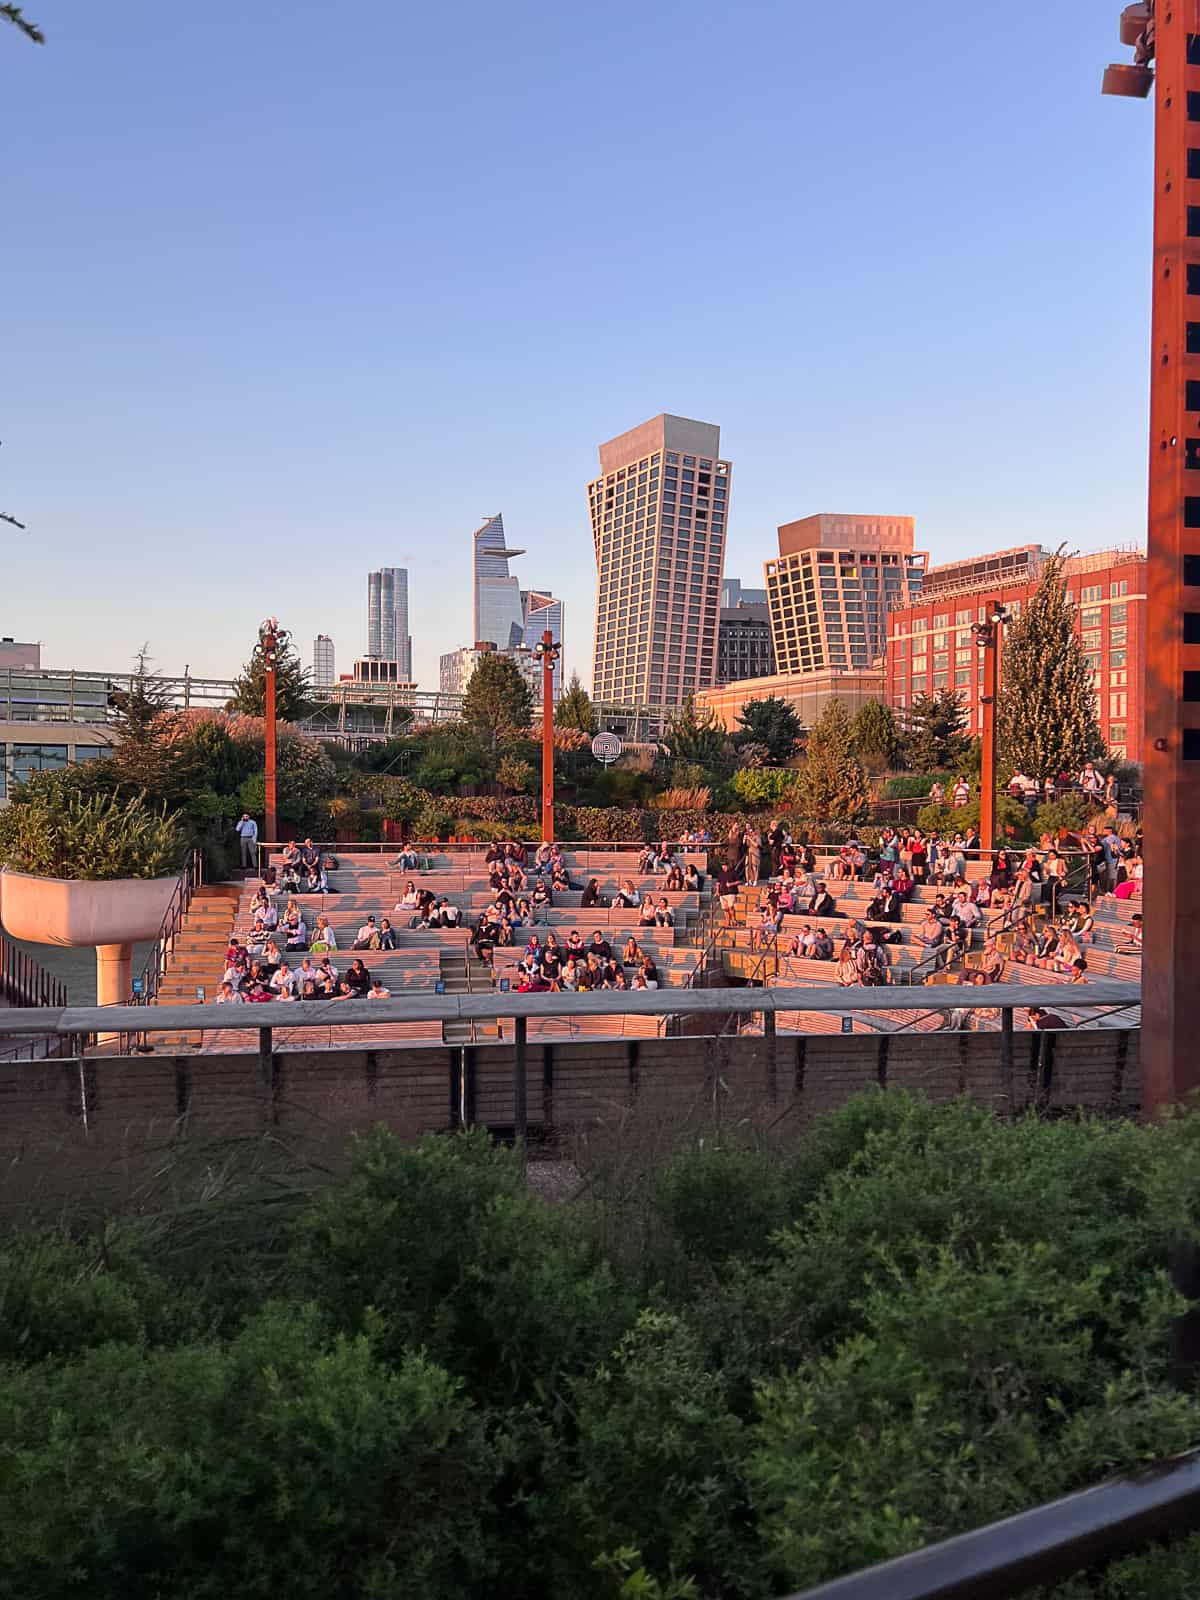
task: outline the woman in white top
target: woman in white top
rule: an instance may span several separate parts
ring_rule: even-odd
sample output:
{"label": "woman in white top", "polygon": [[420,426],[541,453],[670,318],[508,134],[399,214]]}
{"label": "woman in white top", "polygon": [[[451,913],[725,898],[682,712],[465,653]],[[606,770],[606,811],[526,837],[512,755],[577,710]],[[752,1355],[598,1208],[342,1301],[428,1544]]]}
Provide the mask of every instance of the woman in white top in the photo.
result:
{"label": "woman in white top", "polygon": [[312,949],[336,950],[338,946],[335,932],[330,925],[326,916],[322,914],[318,916],[311,943]]}
{"label": "woman in white top", "polygon": [[409,911],[417,909],[420,903],[420,893],[417,889],[414,882],[410,879],[403,894],[393,909],[397,911]]}

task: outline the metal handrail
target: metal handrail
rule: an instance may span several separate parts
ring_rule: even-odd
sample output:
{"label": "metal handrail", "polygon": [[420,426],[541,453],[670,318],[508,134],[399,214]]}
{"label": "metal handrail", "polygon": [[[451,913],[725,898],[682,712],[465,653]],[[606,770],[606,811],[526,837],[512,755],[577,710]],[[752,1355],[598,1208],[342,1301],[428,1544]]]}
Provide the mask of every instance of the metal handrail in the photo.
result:
{"label": "metal handrail", "polygon": [[1082,1570],[1104,1566],[1118,1556],[1167,1536],[1179,1537],[1200,1527],[1200,1452],[1193,1452],[1084,1490],[793,1596],[790,1600],[1010,1600],[1033,1587],[1049,1586]]}
{"label": "metal handrail", "polygon": [[143,994],[142,999],[145,1004],[155,1003],[160,985],[166,974],[167,960],[197,890],[203,884],[203,860],[200,850],[193,849],[183,868],[164,914],[159,931],[142,975]]}

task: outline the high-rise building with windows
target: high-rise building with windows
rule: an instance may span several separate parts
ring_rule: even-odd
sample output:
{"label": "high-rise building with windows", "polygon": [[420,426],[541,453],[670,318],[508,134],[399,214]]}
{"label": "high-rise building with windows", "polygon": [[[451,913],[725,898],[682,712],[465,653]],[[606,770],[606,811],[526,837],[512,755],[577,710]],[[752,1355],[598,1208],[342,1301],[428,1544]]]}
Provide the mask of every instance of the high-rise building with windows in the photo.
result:
{"label": "high-rise building with windows", "polygon": [[[950,689],[960,694],[967,719],[966,731],[974,736],[982,732],[982,654],[971,631],[974,624],[986,620],[998,604],[1015,620],[1035,592],[1050,552],[1034,544],[956,561],[927,571],[921,594],[909,608],[890,614],[887,659],[887,698],[901,716],[922,696]],[[1094,552],[1065,561],[1063,578],[1076,609],[1076,628],[1093,675],[1098,723],[1112,753],[1130,761],[1141,761],[1146,649],[1146,558],[1142,551],[1128,549]]]}
{"label": "high-rise building with windows", "polygon": [[882,661],[887,646],[889,612],[909,606],[919,598],[927,557],[914,549],[914,523],[912,517],[817,514],[778,528],[779,558],[764,564],[776,666],[778,673],[866,672]]}
{"label": "high-rise building with windows", "polygon": [[773,674],[775,670],[769,612],[766,604],[743,602],[720,610],[717,661],[717,683],[721,685],[734,681],[760,677]]}
{"label": "high-rise building with windows", "polygon": [[368,605],[367,656],[395,661],[399,664],[401,676],[406,681],[411,679],[412,642],[409,633],[408,574],[406,569],[398,567],[384,567],[368,574]]}
{"label": "high-rise building with windows", "polygon": [[320,687],[331,686],[336,680],[334,641],[329,635],[319,634],[314,638],[313,649],[312,680],[314,685]]}
{"label": "high-rise building with windows", "polygon": [[663,414],[600,446],[600,475],[587,486],[598,576],[593,692],[599,701],[633,706],[677,704],[715,682],[718,621],[730,492],[731,462],[721,459],[719,426]]}
{"label": "high-rise building with windows", "polygon": [[500,650],[521,646],[524,633],[524,618],[519,579],[509,573],[508,561],[525,553],[506,546],[502,515],[497,514],[486,519],[473,535],[473,639],[475,643],[490,642]]}
{"label": "high-rise building with windows", "polygon": [[528,650],[533,651],[546,630],[550,631],[556,644],[560,647],[553,675],[553,694],[556,702],[562,695],[563,656],[562,652],[564,611],[563,602],[548,592],[533,590],[522,590],[521,597],[524,618],[523,643]]}

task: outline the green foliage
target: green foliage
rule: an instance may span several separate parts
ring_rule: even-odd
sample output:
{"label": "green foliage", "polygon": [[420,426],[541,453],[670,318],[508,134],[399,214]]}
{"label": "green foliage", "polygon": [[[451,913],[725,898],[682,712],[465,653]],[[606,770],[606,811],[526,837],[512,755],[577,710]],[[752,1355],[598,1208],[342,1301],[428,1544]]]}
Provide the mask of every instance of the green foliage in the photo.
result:
{"label": "green foliage", "polygon": [[554,720],[558,727],[575,729],[590,736],[598,731],[597,719],[591,699],[583,688],[577,673],[573,673],[565,692],[557,703]]}
{"label": "green foliage", "polygon": [[850,720],[843,702],[834,698],[828,702],[809,736],[807,758],[801,770],[796,802],[804,815],[815,820],[831,819],[855,823],[868,813],[870,796],[865,771],[853,752]]}
{"label": "green foliage", "polygon": [[870,770],[881,771],[893,766],[898,758],[900,747],[899,731],[891,708],[875,699],[869,699],[860,706],[851,722],[851,738],[855,753],[861,762]]}
{"label": "green foliage", "polygon": [[1045,565],[1039,586],[1016,621],[1008,625],[1004,647],[997,725],[999,745],[1012,769],[1025,773],[1041,782],[1064,771],[1076,772],[1085,762],[1103,756],[1104,746],[1097,719],[1094,681],[1075,628],[1075,610],[1066,587],[1062,550]]}
{"label": "green foliage", "polygon": [[906,774],[889,778],[884,786],[883,798],[888,800],[907,799],[926,799],[934,783],[940,781],[947,790],[953,786],[955,773],[947,771]]}
{"label": "green foliage", "polygon": [[[917,823],[922,832],[948,839],[971,828],[979,828],[981,819],[981,803],[978,794],[963,807],[927,805],[918,812]],[[1029,815],[1024,805],[1011,797],[1006,791],[1000,790],[995,796],[994,813],[997,841],[1008,839],[1020,841],[1030,837]]]}
{"label": "green foliage", "polygon": [[783,765],[795,755],[800,746],[803,730],[799,717],[787,702],[775,695],[745,703],[737,719],[738,727],[733,740],[739,750],[751,745],[763,747],[768,764]]}
{"label": "green foliage", "polygon": [[127,1285],[103,1270],[98,1257],[61,1233],[33,1233],[11,1237],[0,1249],[0,1363],[33,1364],[47,1359],[68,1360],[89,1349],[113,1341],[136,1342],[142,1334],[142,1318],[136,1298]]}
{"label": "green foliage", "polygon": [[497,770],[497,782],[512,793],[525,794],[530,791],[534,778],[534,768],[529,762],[511,755],[506,755],[500,759]]}
{"label": "green foliage", "polygon": [[[278,722],[299,722],[312,712],[314,694],[308,670],[302,665],[293,645],[289,642],[279,651],[275,672],[276,694],[276,717]],[[266,670],[259,656],[251,657],[235,682],[234,693],[225,710],[260,717],[265,717],[266,689]]]}
{"label": "green foliage", "polygon": [[0,1391],[0,1421],[6,1453],[21,1469],[0,1474],[0,1592],[32,1595],[121,1594],[133,1600],[216,1600],[216,1596],[379,1597],[438,1599],[490,1574],[479,1513],[496,1477],[497,1459],[471,1406],[448,1374],[420,1355],[406,1353],[392,1368],[377,1359],[370,1334],[330,1339],[315,1311],[295,1304],[267,1311],[226,1346],[198,1344],[147,1352],[115,1343],[87,1352],[64,1367],[10,1372]]}
{"label": "green foliage", "polygon": [[[542,1202],[517,1156],[478,1133],[404,1146],[382,1131],[357,1143],[348,1175],[309,1195],[256,1168],[240,1185],[208,1144],[194,1155],[203,1202],[181,1191],[177,1214],[156,1215],[139,1190],[135,1214],[88,1233],[16,1233],[0,1241],[0,1596],[128,1595],[133,1600],[295,1595],[301,1600],[574,1595],[583,1600],[767,1600],[1193,1446],[1200,1437],[1200,1398],[1170,1383],[1171,1325],[1184,1306],[1165,1274],[1174,1241],[1200,1237],[1200,1113],[1152,1125],[1081,1120],[1003,1122],[979,1105],[934,1105],[891,1090],[862,1096],[781,1145],[743,1145],[738,1122],[661,1161],[629,1145],[590,1165],[573,1204]],[[1056,1590],[1052,1600],[1190,1600],[1200,1574],[1200,1540],[1136,1555]]]}
{"label": "green foliage", "polygon": [[904,752],[907,765],[922,772],[953,768],[970,743],[963,733],[967,720],[962,698],[956,691],[945,689],[932,695],[924,694],[918,697],[908,712],[908,730],[904,740]]}
{"label": "green foliage", "polygon": [[455,819],[455,807],[448,802],[429,798],[416,815],[413,821],[413,830],[416,838],[434,840],[445,838],[450,831]]}
{"label": "green foliage", "polygon": [[401,824],[413,824],[428,801],[427,795],[413,784],[402,778],[388,778],[381,783],[382,809],[386,820]]}
{"label": "green foliage", "polygon": [[463,724],[480,744],[493,752],[532,723],[532,697],[528,686],[515,662],[510,658],[497,652],[489,652],[480,656],[465,690],[461,714]]}
{"label": "green foliage", "polygon": [[298,1265],[300,1292],[329,1308],[343,1331],[354,1334],[378,1322],[378,1348],[394,1359],[410,1344],[445,1362],[498,1404],[528,1400],[609,1349],[626,1311],[608,1270],[598,1259],[570,1212],[545,1208],[527,1188],[520,1164],[478,1132],[452,1140],[430,1136],[408,1149],[382,1129],[360,1143],[349,1181],[320,1199],[304,1221]]}
{"label": "green foliage", "polygon": [[689,696],[678,710],[667,720],[662,741],[674,761],[694,762],[707,770],[723,760],[728,738],[712,710],[698,711],[693,697]]}
{"label": "green foliage", "polygon": [[750,809],[775,806],[795,802],[803,792],[802,772],[791,769],[739,767],[730,780],[729,789],[734,797]]}
{"label": "green foliage", "polygon": [[113,793],[85,793],[73,772],[36,774],[14,794],[11,804],[0,815],[0,861],[12,870],[45,877],[107,881],[131,878],[148,879],[172,875],[181,868],[186,842],[179,816],[137,794],[125,798]]}
{"label": "green foliage", "polygon": [[1043,802],[1037,809],[1034,815],[1033,827],[1036,838],[1046,833],[1056,837],[1063,832],[1078,832],[1098,817],[1104,818],[1103,808],[1097,806],[1096,802],[1082,793],[1070,793],[1052,801]]}

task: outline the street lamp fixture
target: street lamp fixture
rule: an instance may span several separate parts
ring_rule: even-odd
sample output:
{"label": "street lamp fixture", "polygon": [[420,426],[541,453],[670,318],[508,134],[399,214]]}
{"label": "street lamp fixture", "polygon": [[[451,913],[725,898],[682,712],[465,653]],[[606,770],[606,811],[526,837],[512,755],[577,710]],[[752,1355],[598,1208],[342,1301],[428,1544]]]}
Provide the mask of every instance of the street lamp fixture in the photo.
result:
{"label": "street lamp fixture", "polygon": [[1009,611],[1002,605],[996,604],[986,620],[974,624],[971,629],[976,644],[983,652],[983,681],[981,698],[982,720],[982,747],[980,797],[980,845],[982,850],[990,852],[995,842],[996,755],[995,717],[999,688],[999,655],[1003,628],[1009,620]]}
{"label": "street lamp fixture", "polygon": [[543,720],[542,754],[542,839],[546,844],[554,841],[554,752],[553,729],[554,695],[554,672],[560,656],[560,645],[555,642],[551,631],[547,629],[535,645],[533,653],[541,663],[543,670],[542,716]]}
{"label": "street lamp fixture", "polygon": [[291,638],[290,631],[281,628],[277,618],[272,616],[260,623],[254,655],[264,671],[265,807],[264,826],[268,843],[277,842],[277,753],[276,730],[276,667]]}

